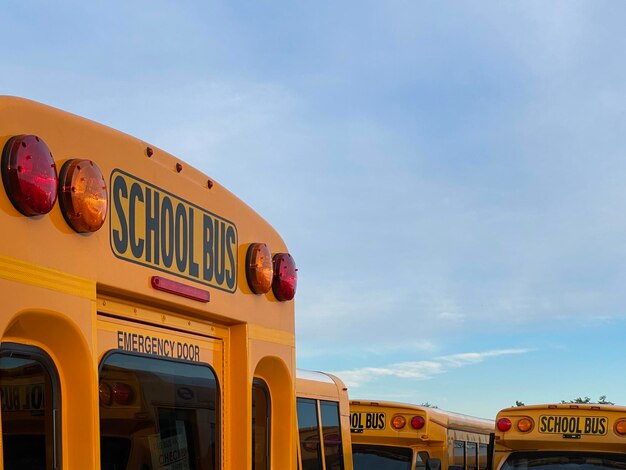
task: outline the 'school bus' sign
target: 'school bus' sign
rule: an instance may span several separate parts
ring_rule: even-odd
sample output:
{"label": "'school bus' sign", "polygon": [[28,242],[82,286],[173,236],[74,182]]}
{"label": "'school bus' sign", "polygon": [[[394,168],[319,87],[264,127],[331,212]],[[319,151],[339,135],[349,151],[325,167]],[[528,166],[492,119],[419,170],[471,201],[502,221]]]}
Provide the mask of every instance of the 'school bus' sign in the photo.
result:
{"label": "'school bus' sign", "polygon": [[116,168],[112,173],[110,182],[111,194],[110,241],[112,250],[116,257],[138,264],[151,267],[171,274],[231,293],[235,292],[237,285],[237,229],[233,223],[177,196]]}

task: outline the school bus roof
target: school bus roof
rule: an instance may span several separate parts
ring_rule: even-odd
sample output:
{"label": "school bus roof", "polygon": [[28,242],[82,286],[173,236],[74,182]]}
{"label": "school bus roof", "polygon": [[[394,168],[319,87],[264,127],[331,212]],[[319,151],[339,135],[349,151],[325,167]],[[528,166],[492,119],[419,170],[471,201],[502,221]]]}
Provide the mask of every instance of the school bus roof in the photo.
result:
{"label": "school bus roof", "polygon": [[331,374],[316,371],[312,371],[301,369],[296,369],[296,395],[302,397],[314,398],[319,399],[337,401],[344,397],[344,400],[347,400],[347,389],[341,379]]}
{"label": "school bus roof", "polygon": [[[255,242],[267,243],[272,253],[289,252],[279,234],[259,215],[216,181],[176,157],[139,139],[86,119],[30,100],[0,95],[0,133],[3,145],[13,136],[33,134],[47,143],[58,169],[67,161],[73,159],[89,159],[99,167],[107,184],[109,202],[107,220],[99,231],[85,235],[74,232],[65,221],[58,204],[47,214],[35,217],[24,216],[15,209],[5,191],[0,191],[0,222],[2,226],[0,255],[1,277],[29,282],[39,282],[41,286],[92,299],[104,295],[141,300],[168,310],[184,308],[185,314],[227,324],[250,322],[272,330],[283,330],[287,336],[273,339],[294,343],[293,302],[277,302],[272,294],[253,295],[247,285],[244,264],[247,246]],[[155,274],[210,292],[210,302],[203,304],[196,301],[155,290],[149,282]]]}

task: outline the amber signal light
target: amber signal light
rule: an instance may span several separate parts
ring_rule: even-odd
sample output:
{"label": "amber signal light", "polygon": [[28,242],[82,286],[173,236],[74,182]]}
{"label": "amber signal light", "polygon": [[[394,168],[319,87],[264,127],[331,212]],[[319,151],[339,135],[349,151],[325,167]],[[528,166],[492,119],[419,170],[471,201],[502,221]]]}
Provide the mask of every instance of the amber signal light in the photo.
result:
{"label": "amber signal light", "polygon": [[396,415],[392,418],[391,423],[392,427],[397,430],[404,428],[406,424],[406,419],[404,416],[400,415]]}
{"label": "amber signal light", "polygon": [[63,166],[60,173],[60,182],[59,198],[62,213],[67,223],[78,233],[85,233],[94,232],[101,228],[106,218],[108,207],[108,197],[106,185],[102,172],[92,160],[74,159],[66,162]]}
{"label": "amber signal light", "polygon": [[250,288],[254,294],[264,294],[270,291],[272,287],[273,273],[273,265],[271,253],[266,244],[262,243],[252,243],[247,250],[246,259],[246,277]]}
{"label": "amber signal light", "polygon": [[619,435],[623,436],[626,435],[626,419],[620,419],[616,422],[615,427],[615,432]]}
{"label": "amber signal light", "polygon": [[521,432],[526,433],[524,432],[528,432],[533,429],[533,421],[529,418],[521,418],[517,423],[517,429]]}

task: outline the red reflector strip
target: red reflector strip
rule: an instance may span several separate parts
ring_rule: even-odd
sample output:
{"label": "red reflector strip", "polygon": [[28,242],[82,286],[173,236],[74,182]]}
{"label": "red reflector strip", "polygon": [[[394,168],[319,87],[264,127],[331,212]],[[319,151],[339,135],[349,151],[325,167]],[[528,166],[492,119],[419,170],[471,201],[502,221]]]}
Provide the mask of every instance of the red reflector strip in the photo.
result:
{"label": "red reflector strip", "polygon": [[158,276],[151,276],[151,284],[154,289],[180,296],[201,302],[206,303],[210,301],[210,292],[202,289],[187,285],[171,280]]}

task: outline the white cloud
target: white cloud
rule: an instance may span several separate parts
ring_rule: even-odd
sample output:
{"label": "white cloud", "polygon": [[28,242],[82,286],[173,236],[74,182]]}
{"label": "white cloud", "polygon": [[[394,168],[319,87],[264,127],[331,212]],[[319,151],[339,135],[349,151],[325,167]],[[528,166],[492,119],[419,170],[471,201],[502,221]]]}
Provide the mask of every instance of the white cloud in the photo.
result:
{"label": "white cloud", "polygon": [[528,353],[530,349],[519,348],[515,349],[509,349],[462,353],[437,357],[431,360],[395,363],[385,367],[366,367],[334,372],[333,373],[342,379],[349,387],[357,388],[363,384],[391,377],[403,379],[422,380],[427,380],[453,369],[482,362],[487,359],[501,356]]}

